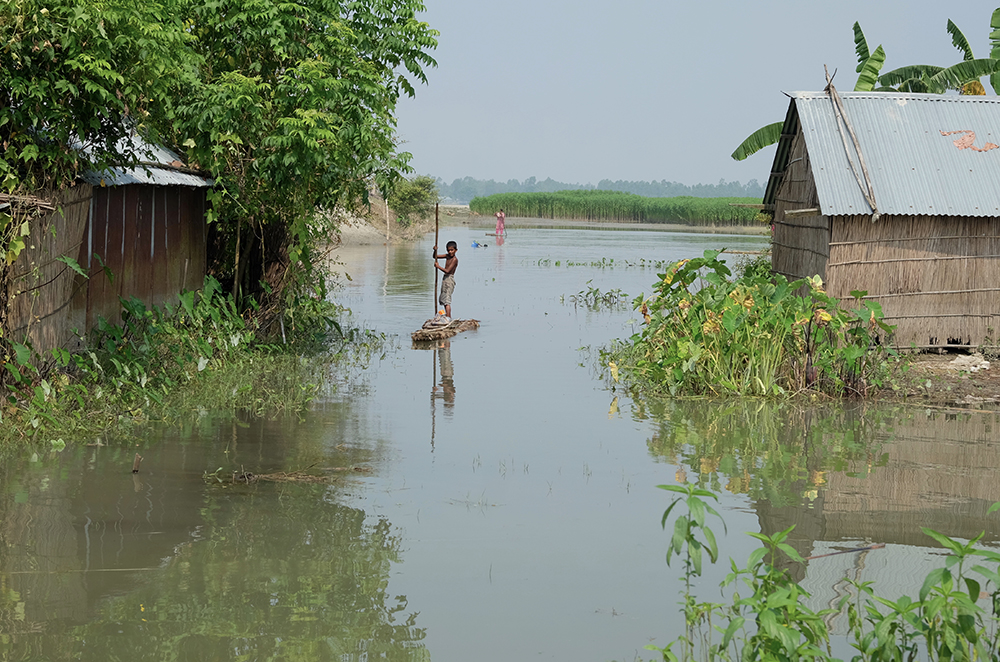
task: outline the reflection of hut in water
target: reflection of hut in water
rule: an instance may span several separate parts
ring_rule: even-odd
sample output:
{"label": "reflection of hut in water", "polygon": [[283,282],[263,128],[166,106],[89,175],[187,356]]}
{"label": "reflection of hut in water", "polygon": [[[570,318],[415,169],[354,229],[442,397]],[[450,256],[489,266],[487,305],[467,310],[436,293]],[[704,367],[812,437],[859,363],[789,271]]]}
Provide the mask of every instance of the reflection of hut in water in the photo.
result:
{"label": "reflection of hut in water", "polygon": [[1000,442],[994,432],[997,420],[994,415],[921,414],[897,422],[893,429],[893,440],[886,441],[880,450],[885,454],[853,470],[825,472],[825,483],[816,487],[814,499],[778,508],[763,499],[754,504],[763,533],[772,534],[796,525],[788,541],[803,557],[878,543],[886,543],[889,547],[862,555],[850,554],[810,561],[807,567],[797,564],[788,566],[796,580],[805,580],[817,603],[812,606],[823,607],[831,595],[841,590],[845,571],[864,572],[863,580],[876,580],[880,595],[892,597],[905,593],[914,595],[926,573],[942,561],[917,548],[939,547],[920,528],[927,527],[954,538],[970,539],[985,531],[983,542],[992,546],[1000,542],[1000,517],[986,515],[991,504],[1000,499]]}

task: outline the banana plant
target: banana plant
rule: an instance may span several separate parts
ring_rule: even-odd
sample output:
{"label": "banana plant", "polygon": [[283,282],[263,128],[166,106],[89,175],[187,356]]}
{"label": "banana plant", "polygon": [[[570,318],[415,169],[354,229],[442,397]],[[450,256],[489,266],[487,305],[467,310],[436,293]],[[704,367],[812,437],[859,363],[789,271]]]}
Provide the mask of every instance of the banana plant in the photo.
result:
{"label": "banana plant", "polygon": [[[995,40],[991,32],[991,40],[994,44],[991,57],[977,59],[965,35],[955,23],[949,19],[947,25],[947,32],[951,35],[953,45],[963,54],[963,61],[949,67],[941,67],[930,65],[913,65],[894,70],[883,75],[879,80],[886,90],[917,92],[942,93],[950,89],[958,90],[962,95],[985,95],[985,89],[978,79],[985,75],[991,75],[991,85],[994,79],[1000,72],[1000,39]],[[994,12],[991,24],[1000,21],[1000,8]]]}
{"label": "banana plant", "polygon": [[[870,53],[865,37],[859,23],[855,22],[853,27],[855,38],[855,45],[859,63],[856,70],[859,75],[854,91],[872,91],[879,76],[879,72],[885,61],[885,52],[880,44],[874,53]],[[777,122],[765,126],[754,132],[743,141],[731,155],[734,160],[740,161],[765,148],[778,142],[782,133],[783,122]]]}

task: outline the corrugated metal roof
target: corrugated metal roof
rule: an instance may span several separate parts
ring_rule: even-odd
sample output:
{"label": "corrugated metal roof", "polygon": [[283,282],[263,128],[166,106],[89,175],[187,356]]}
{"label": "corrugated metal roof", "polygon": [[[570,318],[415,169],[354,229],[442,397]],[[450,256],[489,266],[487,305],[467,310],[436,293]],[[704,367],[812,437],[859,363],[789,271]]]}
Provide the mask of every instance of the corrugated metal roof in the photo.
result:
{"label": "corrugated metal roof", "polygon": [[134,133],[130,138],[128,147],[139,157],[143,164],[133,167],[121,167],[117,166],[101,171],[87,171],[80,177],[86,182],[96,186],[115,186],[133,184],[145,184],[169,186],[212,187],[213,181],[195,174],[175,169],[183,166],[180,156],[165,147],[149,143]]}
{"label": "corrugated metal roof", "polygon": [[[847,119],[853,127],[873,184],[876,206],[881,214],[910,215],[1000,216],[1000,97],[874,92],[839,92]],[[849,133],[845,149],[831,99],[826,92],[795,92],[791,94],[802,127],[823,215],[867,214],[872,213],[848,160],[848,152],[857,165],[857,158]]]}

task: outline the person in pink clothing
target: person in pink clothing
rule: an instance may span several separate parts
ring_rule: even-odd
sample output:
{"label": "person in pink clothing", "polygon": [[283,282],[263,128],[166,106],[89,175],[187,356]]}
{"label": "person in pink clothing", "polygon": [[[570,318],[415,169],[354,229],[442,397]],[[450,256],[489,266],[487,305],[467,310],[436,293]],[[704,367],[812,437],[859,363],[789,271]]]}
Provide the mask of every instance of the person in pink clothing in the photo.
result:
{"label": "person in pink clothing", "polygon": [[497,220],[496,227],[496,234],[498,237],[505,234],[505,216],[504,212],[501,208],[495,215]]}

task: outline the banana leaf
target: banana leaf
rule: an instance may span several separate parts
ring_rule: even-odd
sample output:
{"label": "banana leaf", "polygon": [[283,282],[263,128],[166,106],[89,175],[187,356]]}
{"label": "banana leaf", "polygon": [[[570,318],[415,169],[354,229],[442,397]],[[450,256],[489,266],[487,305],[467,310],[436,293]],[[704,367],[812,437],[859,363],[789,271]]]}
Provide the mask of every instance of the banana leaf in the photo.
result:
{"label": "banana leaf", "polygon": [[759,129],[746,138],[731,155],[734,160],[741,161],[764,148],[777,143],[780,138],[784,122],[783,121],[767,125]]}
{"label": "banana leaf", "polygon": [[859,23],[855,22],[853,29],[854,30],[856,51],[859,63],[856,72],[860,74],[867,60],[869,59],[870,55],[866,40]]}
{"label": "banana leaf", "polygon": [[[1000,59],[1000,7],[994,11],[991,20],[991,32],[989,36],[991,45],[991,57],[994,59]],[[1000,95],[1000,73],[995,73],[990,76],[990,82],[996,94]]]}
{"label": "banana leaf", "polygon": [[1000,73],[1000,60],[995,60],[991,58],[978,58],[980,59],[967,60],[951,66],[931,76],[932,83],[943,91],[947,89],[961,89],[965,84],[977,80],[983,76]]}
{"label": "banana leaf", "polygon": [[975,59],[971,47],[963,33],[953,21],[949,18],[947,25],[947,30],[952,36],[953,45],[963,53],[963,60],[967,61]]}
{"label": "banana leaf", "polygon": [[885,61],[885,52],[880,44],[872,55],[859,66],[859,76],[854,89],[856,91],[872,91],[879,79],[879,73]]}
{"label": "banana leaf", "polygon": [[878,80],[883,86],[892,87],[898,87],[907,81],[914,79],[920,80],[925,74],[929,77],[943,70],[943,67],[932,65],[909,65],[891,71],[881,75]]}

